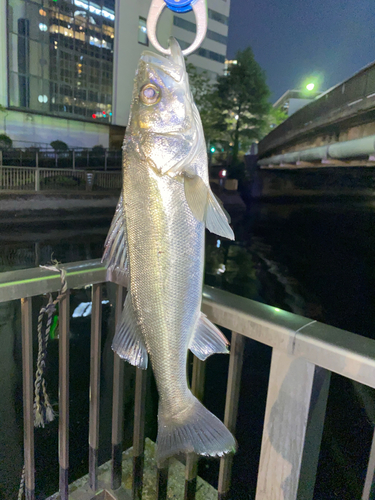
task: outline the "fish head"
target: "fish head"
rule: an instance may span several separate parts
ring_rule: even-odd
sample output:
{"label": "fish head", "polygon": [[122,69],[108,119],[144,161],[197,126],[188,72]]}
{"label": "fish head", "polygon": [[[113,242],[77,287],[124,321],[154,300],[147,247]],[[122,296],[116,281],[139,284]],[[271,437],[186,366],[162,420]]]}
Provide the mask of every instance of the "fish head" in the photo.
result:
{"label": "fish head", "polygon": [[183,55],[180,47],[175,38],[169,40],[171,54],[165,57],[147,50],[142,53],[137,69],[133,94],[132,106],[127,133],[127,141],[135,141],[139,154],[150,162],[161,174],[178,175],[182,173],[184,165],[189,163],[204,139],[200,118],[191,93]]}

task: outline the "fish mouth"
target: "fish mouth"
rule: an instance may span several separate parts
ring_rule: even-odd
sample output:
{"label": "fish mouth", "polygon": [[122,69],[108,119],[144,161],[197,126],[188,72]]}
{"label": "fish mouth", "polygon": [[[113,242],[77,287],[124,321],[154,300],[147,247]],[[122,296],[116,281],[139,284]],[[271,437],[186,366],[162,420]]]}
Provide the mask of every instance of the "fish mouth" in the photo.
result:
{"label": "fish mouth", "polygon": [[169,47],[172,55],[166,56],[161,55],[150,50],[146,50],[142,52],[140,59],[146,63],[164,72],[174,79],[177,83],[181,81],[186,73],[185,63],[180,46],[174,37],[169,37]]}

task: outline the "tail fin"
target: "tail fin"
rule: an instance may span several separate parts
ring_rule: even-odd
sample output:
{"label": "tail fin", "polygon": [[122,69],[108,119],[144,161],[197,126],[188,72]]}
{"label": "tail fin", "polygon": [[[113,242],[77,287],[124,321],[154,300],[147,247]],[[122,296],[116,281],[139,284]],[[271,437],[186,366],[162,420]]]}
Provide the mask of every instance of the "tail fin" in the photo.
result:
{"label": "tail fin", "polygon": [[200,455],[220,457],[236,450],[236,442],[233,436],[221,421],[204,407],[194,396],[191,396],[188,407],[182,411],[176,416],[171,416],[163,413],[162,409],[159,407],[157,447],[157,459],[159,463],[164,461],[168,457],[181,453],[188,453],[193,452]]}

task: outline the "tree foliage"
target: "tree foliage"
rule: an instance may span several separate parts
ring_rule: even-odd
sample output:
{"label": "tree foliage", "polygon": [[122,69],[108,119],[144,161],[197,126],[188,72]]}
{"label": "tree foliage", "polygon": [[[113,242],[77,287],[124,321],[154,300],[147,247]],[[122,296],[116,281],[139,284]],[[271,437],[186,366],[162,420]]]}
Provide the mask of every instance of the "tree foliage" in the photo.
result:
{"label": "tree foliage", "polygon": [[249,47],[242,51],[238,51],[236,57],[237,63],[230,66],[228,75],[219,77],[217,82],[218,104],[222,110],[223,118],[227,125],[227,129],[231,136],[233,147],[232,154],[234,165],[238,160],[238,154],[241,143],[243,149],[255,140],[259,140],[262,135],[271,107],[269,100],[270,92],[267,85],[264,71],[260,68],[259,64],[255,61],[252,49]]}
{"label": "tree foliage", "polygon": [[4,134],[0,134],[0,150],[3,150],[8,149],[12,147],[12,140],[8,135]]}
{"label": "tree foliage", "polygon": [[68,149],[68,145],[63,141],[59,140],[55,140],[50,143],[51,146],[56,152],[61,151],[67,151]]}
{"label": "tree foliage", "polygon": [[232,162],[235,166],[238,162],[239,149],[246,151],[251,143],[259,140],[285,119],[286,115],[281,111],[272,107],[269,101],[270,92],[266,82],[265,73],[255,60],[251,47],[238,52],[236,58],[238,64],[231,65],[227,75],[219,76],[216,82],[212,82],[206,73],[199,73],[192,63],[187,64],[191,89],[201,117],[207,143],[217,143],[228,152],[231,148]]}

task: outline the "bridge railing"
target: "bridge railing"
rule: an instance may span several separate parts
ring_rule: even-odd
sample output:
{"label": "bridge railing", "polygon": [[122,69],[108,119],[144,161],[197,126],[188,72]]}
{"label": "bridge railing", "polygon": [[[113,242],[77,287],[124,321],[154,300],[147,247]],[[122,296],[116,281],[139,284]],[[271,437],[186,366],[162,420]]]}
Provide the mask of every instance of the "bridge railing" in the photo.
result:
{"label": "bridge railing", "polygon": [[41,168],[0,166],[0,191],[24,192],[29,191],[109,191],[121,189],[122,175],[121,171],[114,172],[94,170],[96,171],[72,169]]}
{"label": "bridge railing", "polygon": [[[324,421],[331,371],[375,389],[375,341],[207,286],[203,290],[203,312],[216,324],[232,331],[224,422],[235,435],[245,341],[247,337],[273,348],[255,500],[312,500]],[[62,500],[68,500],[69,466],[69,361],[70,289],[91,286],[92,290],[90,362],[90,400],[88,440],[89,448],[89,485],[93,495],[98,489],[98,467],[101,337],[102,319],[102,286],[106,279],[106,271],[98,260],[62,265],[66,273],[67,290],[59,306],[59,412],[58,446],[60,496]],[[33,346],[36,333],[32,327],[32,297],[58,291],[61,285],[60,273],[37,268],[0,274],[0,301],[21,300],[25,483],[27,500],[35,500],[35,490],[33,374]],[[113,387],[111,484],[99,486],[116,490],[121,487],[124,406],[123,402],[124,362],[114,353]],[[133,448],[134,473],[133,480],[133,499],[142,498],[146,378],[146,372],[137,369],[135,392],[135,417]],[[231,478],[232,456],[220,459],[218,498],[222,500],[229,498]],[[195,499],[196,457],[190,454],[187,458],[185,480],[185,500]],[[205,364],[194,358],[192,389],[198,397],[203,393]],[[362,499],[369,500],[374,479],[375,461],[375,446],[373,441]],[[125,289],[119,282],[115,304],[117,323],[122,311]],[[163,468],[157,472],[159,485],[166,482],[168,472]],[[166,489],[161,486],[158,490],[158,499],[166,498]]]}
{"label": "bridge railing", "polygon": [[259,154],[261,157],[269,152],[274,148],[281,145],[285,139],[289,138],[293,133],[300,134],[305,130],[313,128],[315,124],[324,122],[324,118],[328,116],[332,113],[340,113],[343,109],[347,110],[362,103],[365,107],[372,103],[375,103],[375,62],[344,82],[336,86],[294,113],[282,123],[268,134],[259,144]]}
{"label": "bridge railing", "polygon": [[51,148],[45,149],[34,148],[13,148],[0,150],[0,165],[23,167],[57,168],[117,170],[121,169],[122,161],[122,151],[119,149],[98,148],[100,149],[77,148],[64,151],[55,151]]}

